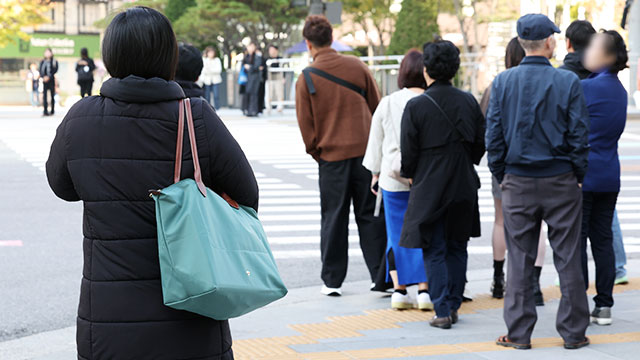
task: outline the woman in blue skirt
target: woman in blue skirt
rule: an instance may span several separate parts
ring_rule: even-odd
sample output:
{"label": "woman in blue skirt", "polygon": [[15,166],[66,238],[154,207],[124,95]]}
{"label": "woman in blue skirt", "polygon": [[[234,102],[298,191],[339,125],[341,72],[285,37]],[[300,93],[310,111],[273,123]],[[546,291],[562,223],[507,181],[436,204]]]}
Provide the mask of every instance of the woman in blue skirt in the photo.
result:
{"label": "woman in blue skirt", "polygon": [[[410,188],[407,181],[400,181],[390,175],[394,159],[400,152],[400,129],[403,112],[406,104],[410,99],[423,93],[426,87],[423,75],[422,53],[416,50],[410,50],[405,56],[400,67],[398,81],[399,90],[383,98],[373,115],[368,145],[362,165],[373,173],[372,190],[376,195],[381,188],[384,205],[387,235],[386,265],[387,269],[387,281],[393,281],[395,291],[391,298],[393,309],[408,309],[417,306],[423,310],[434,309],[427,290],[427,278],[421,249],[412,249],[400,247],[399,242],[406,209],[408,204]],[[417,301],[408,296],[406,286],[419,283],[419,291]]]}

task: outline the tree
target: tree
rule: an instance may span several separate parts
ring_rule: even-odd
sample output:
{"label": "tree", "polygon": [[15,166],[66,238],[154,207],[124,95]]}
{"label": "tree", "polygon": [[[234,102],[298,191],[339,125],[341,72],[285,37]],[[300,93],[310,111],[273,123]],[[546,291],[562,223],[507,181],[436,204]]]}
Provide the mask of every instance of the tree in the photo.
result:
{"label": "tree", "polygon": [[298,26],[306,14],[306,10],[292,7],[288,0],[253,0],[235,1],[213,0],[197,0],[196,5],[188,9],[175,23],[174,28],[179,39],[190,42],[201,48],[211,45],[218,45],[222,52],[228,55],[243,48],[243,40],[249,38],[260,46],[264,46],[270,43],[280,46],[286,44],[290,38],[289,34]]}
{"label": "tree", "polygon": [[168,0],[166,6],[164,10],[165,14],[170,21],[174,22],[180,18],[186,11],[189,8],[196,5],[196,0]]}
{"label": "tree", "polygon": [[20,29],[22,28],[42,24],[50,21],[46,15],[48,9],[48,1],[34,0],[2,0],[0,3],[0,47],[3,47],[10,43],[15,42],[16,38],[20,38],[27,41],[30,37]]}
{"label": "tree", "polygon": [[[390,37],[395,25],[397,14],[391,11],[391,6],[395,0],[343,0],[343,9],[346,14],[350,15],[353,22],[359,25],[365,31],[369,46],[375,55],[384,55],[386,52],[386,43]],[[376,33],[376,39],[372,39],[370,35]]]}
{"label": "tree", "polygon": [[401,55],[412,48],[421,48],[422,44],[433,39],[435,35],[439,35],[439,27],[437,22],[438,12],[437,1],[429,0],[403,0],[402,4],[402,8],[398,15],[395,31],[393,33],[390,44],[387,50],[387,54],[394,55]]}

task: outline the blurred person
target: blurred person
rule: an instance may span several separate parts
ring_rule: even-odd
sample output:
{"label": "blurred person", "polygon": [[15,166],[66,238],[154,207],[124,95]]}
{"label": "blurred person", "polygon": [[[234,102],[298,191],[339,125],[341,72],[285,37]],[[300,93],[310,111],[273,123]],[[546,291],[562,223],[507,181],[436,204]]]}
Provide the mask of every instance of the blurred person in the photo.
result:
{"label": "blurred person", "polygon": [[558,68],[565,70],[568,70],[576,74],[581,80],[586,78],[592,73],[588,70],[584,68],[583,61],[584,51],[589,44],[591,38],[596,32],[591,23],[585,20],[575,20],[570,24],[565,33],[567,51],[568,52],[564,59],[563,65]]}
{"label": "blurred person", "polygon": [[259,110],[259,114],[262,114],[265,108],[266,92],[266,84],[268,77],[268,68],[266,64],[267,60],[268,60],[266,56],[264,56],[261,50],[257,50],[257,54],[261,57],[261,65],[259,69],[261,74],[259,91],[258,96],[259,102],[258,106]]}
{"label": "blurred person", "polygon": [[414,49],[406,53],[400,65],[398,77],[398,86],[400,90],[382,98],[372,117],[372,123],[363,164],[372,174],[371,188],[374,195],[378,195],[378,191],[382,191],[387,239],[387,245],[385,254],[386,282],[392,281],[395,290],[391,297],[391,306],[395,309],[413,308],[415,301],[407,294],[407,285],[419,284],[417,303],[420,310],[434,309],[428,293],[427,278],[421,249],[410,249],[399,246],[399,242],[406,210],[408,205],[410,193],[409,183],[399,181],[390,176],[394,159],[400,152],[400,129],[403,112],[408,101],[424,92],[427,86],[423,74],[422,52]]}
{"label": "blurred person", "polygon": [[531,334],[537,319],[533,279],[542,221],[548,223],[550,244],[554,251],[554,263],[559,274],[562,295],[557,314],[556,328],[564,340],[564,348],[576,349],[590,344],[585,335],[589,322],[588,307],[581,267],[580,236],[582,213],[582,183],[587,168],[588,142],[588,114],[579,78],[570,72],[554,69],[549,61],[553,55],[556,44],[554,34],[561,30],[543,14],[527,14],[517,21],[518,38],[527,55],[518,66],[502,72],[493,81],[487,117],[487,132],[486,137],[489,168],[502,187],[502,204],[508,259],[507,289],[504,302],[504,317],[509,333],[498,338],[497,345],[522,349],[531,349]]}
{"label": "blurred person", "polygon": [[[169,20],[156,10],[144,7],[132,7],[116,15],[105,31],[102,46],[102,59],[112,77],[102,85],[99,96],[85,97],[70,109],[58,129],[46,167],[49,184],[57,196],[68,201],[84,201],[84,266],[77,322],[77,350],[79,359],[233,359],[232,342],[228,321],[220,321],[163,305],[154,201],[148,195],[148,189],[164,188],[173,183],[179,100],[185,98],[184,92],[173,79],[178,59],[178,46]],[[206,186],[228,194],[240,203],[257,209],[258,189],[253,172],[241,149],[211,106],[201,99],[191,98],[192,110],[203,181]],[[192,177],[191,150],[184,153],[182,178]]]}
{"label": "blurred person", "polygon": [[321,248],[322,266],[321,277],[324,283],[320,293],[330,296],[341,296],[341,287],[347,273],[350,204],[353,203],[360,241],[360,246],[373,283],[382,264],[386,243],[386,236],[384,218],[374,216],[376,199],[369,189],[372,178],[371,173],[361,164],[366,150],[372,115],[381,99],[376,83],[367,66],[356,57],[341,55],[331,48],[332,38],[332,24],[323,16],[312,15],[306,18],[303,30],[303,36],[313,62],[298,79],[296,85],[296,114],[306,151],[318,162],[321,209]]}
{"label": "blurred person", "polygon": [[179,43],[178,48],[179,56],[175,76],[175,80],[180,86],[184,92],[186,97],[193,98],[199,98],[203,96],[203,90],[196,82],[203,70],[203,57],[199,50],[190,44]]}
{"label": "blurred person", "polygon": [[[492,297],[499,299],[504,298],[505,287],[504,264],[507,249],[505,239],[502,206],[502,196],[500,186],[495,176],[492,176],[492,192],[494,204],[494,221],[492,234],[493,262],[494,273],[491,288]],[[544,300],[540,285],[540,277],[544,261],[546,249],[546,237],[543,231],[541,230],[535,266],[534,277],[534,293],[536,306],[544,306]],[[524,50],[520,44],[517,37],[511,39],[506,48],[505,59],[505,68],[508,69],[519,65],[522,60],[525,56]],[[481,100],[480,106],[484,115],[487,113],[491,91],[491,85],[485,91]]]}
{"label": "blurred person", "polygon": [[243,60],[242,65],[246,73],[247,81],[242,102],[242,108],[248,117],[256,117],[260,111],[259,106],[260,105],[259,98],[260,85],[263,77],[262,70],[260,69],[262,65],[262,58],[257,51],[256,45],[252,42],[247,47],[247,53]]}
{"label": "blurred person", "polygon": [[596,287],[597,293],[594,299],[595,307],[591,315],[591,321],[599,325],[608,325],[612,323],[611,311],[614,301],[612,293],[616,277],[616,271],[612,227],[615,208],[620,187],[620,164],[618,154],[618,141],[625,128],[628,94],[618,78],[618,72],[627,68],[628,57],[625,42],[618,32],[614,30],[603,31],[594,35],[585,53],[584,67],[592,73],[587,79],[581,81],[590,118],[588,169],[585,176],[582,190],[583,194],[582,219],[582,267],[586,288],[589,283],[587,245],[587,237],[591,246],[591,250],[596,267]]}
{"label": "blurred person", "polygon": [[76,64],[77,82],[80,88],[81,97],[88,96],[92,96],[92,90],[94,79],[94,71],[96,68],[94,61],[88,56],[88,52],[87,48],[81,48],[81,58]]}
{"label": "blurred person", "polygon": [[[284,100],[284,94],[285,80],[283,72],[272,72],[270,76],[269,84],[268,85],[270,102],[275,101],[280,102],[277,106],[278,112],[283,112],[283,107],[282,103]],[[270,68],[279,69],[281,64],[277,61],[283,58],[279,54],[279,48],[275,45],[271,44],[268,49],[269,59],[276,60],[270,64]]]}
{"label": "blurred person", "polygon": [[222,81],[222,77],[221,75],[223,70],[221,59],[217,56],[216,51],[213,47],[210,46],[205,48],[203,62],[202,72],[200,76],[200,80],[203,84],[205,100],[211,104],[214,108],[219,109],[220,107],[220,88]]}
{"label": "blurred person", "polygon": [[[43,116],[55,115],[55,102],[56,86],[55,75],[58,70],[58,61],[55,59],[51,48],[47,48],[44,52],[44,59],[40,62],[39,69],[40,77],[42,78],[43,86],[43,108],[44,106]],[[49,102],[50,104],[50,111],[49,108]]]}
{"label": "blurred person", "polygon": [[39,92],[40,74],[37,65],[34,63],[30,63],[29,69],[27,73],[26,88],[29,93],[30,97],[30,102],[33,107],[40,107]]}
{"label": "blurred person", "polygon": [[480,222],[478,200],[479,178],[473,164],[478,164],[485,151],[483,138],[485,130],[484,118],[477,102],[473,95],[455,88],[451,82],[460,67],[460,51],[450,40],[425,43],[423,50],[423,74],[427,88],[423,94],[412,99],[406,104],[401,123],[401,175],[411,180],[412,184],[399,245],[408,248],[422,249],[424,262],[429,282],[429,293],[436,313],[429,325],[447,330],[458,321],[458,311],[463,300],[467,266],[467,245],[470,237],[480,237]]}

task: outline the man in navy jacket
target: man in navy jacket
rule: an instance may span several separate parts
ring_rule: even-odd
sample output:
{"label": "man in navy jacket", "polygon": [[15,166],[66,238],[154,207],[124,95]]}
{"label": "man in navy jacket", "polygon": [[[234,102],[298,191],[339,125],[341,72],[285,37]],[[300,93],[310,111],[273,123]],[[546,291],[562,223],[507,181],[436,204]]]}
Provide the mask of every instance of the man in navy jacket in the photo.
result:
{"label": "man in navy jacket", "polygon": [[554,262],[560,276],[562,296],[558,310],[557,329],[564,340],[566,348],[575,349],[589,344],[585,332],[589,322],[589,313],[581,267],[580,240],[582,201],[581,184],[587,169],[588,141],[588,114],[580,81],[574,73],[553,68],[548,59],[552,57],[556,45],[554,35],[560,30],[546,16],[539,14],[528,14],[519,19],[517,26],[519,40],[527,55],[521,64],[498,75],[493,83],[487,117],[486,142],[490,169],[502,186],[505,234],[508,250],[509,273],[504,308],[504,317],[509,334],[498,339],[499,345],[525,349],[530,348],[531,333],[537,319],[532,281],[540,228],[543,220],[548,224],[550,242],[554,252]]}

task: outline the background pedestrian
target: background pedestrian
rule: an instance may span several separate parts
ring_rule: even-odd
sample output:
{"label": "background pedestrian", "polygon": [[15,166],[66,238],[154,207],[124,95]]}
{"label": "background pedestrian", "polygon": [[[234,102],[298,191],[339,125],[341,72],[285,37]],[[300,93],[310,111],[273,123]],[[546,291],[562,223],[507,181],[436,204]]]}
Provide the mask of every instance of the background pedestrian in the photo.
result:
{"label": "background pedestrian", "polygon": [[596,32],[591,23],[585,20],[575,20],[570,24],[565,33],[567,51],[568,52],[564,59],[563,64],[560,69],[572,71],[581,79],[587,78],[592,73],[583,66],[584,51],[589,44],[591,38]]}
{"label": "background pedestrian", "polygon": [[211,104],[214,108],[219,109],[220,107],[220,86],[222,82],[222,77],[221,75],[223,70],[221,59],[217,56],[216,51],[213,47],[210,46],[205,49],[204,54],[202,72],[199,81],[203,84],[205,100]]}
{"label": "background pedestrian", "polygon": [[41,80],[37,65],[35,63],[31,63],[28,70],[26,84],[26,89],[29,93],[30,97],[30,102],[33,107],[37,107],[40,106],[39,93],[39,88],[40,88],[39,84]]}
{"label": "background pedestrian", "polygon": [[247,82],[242,102],[242,107],[248,117],[256,117],[260,111],[259,93],[263,75],[261,68],[262,64],[262,57],[258,54],[256,45],[252,42],[247,47],[247,53],[243,60],[242,65],[246,73],[247,78]]}
{"label": "background pedestrian", "polygon": [[175,80],[181,87],[187,97],[192,98],[196,97],[197,98],[202,97],[204,93],[202,88],[196,83],[203,70],[203,57],[199,50],[190,44],[179,43],[178,50],[179,54],[178,59],[178,64],[176,69]]}
{"label": "background pedestrian", "polygon": [[80,93],[81,97],[88,96],[92,96],[92,90],[94,79],[94,71],[96,68],[94,61],[88,56],[88,52],[87,48],[81,48],[81,58],[76,64],[77,82],[80,87]]}
{"label": "background pedestrian", "polygon": [[[58,61],[54,57],[52,50],[48,47],[44,53],[44,59],[40,62],[39,71],[43,84],[43,105],[44,109],[43,114],[45,116],[54,115],[55,111],[55,100],[56,86],[55,75],[58,70]],[[50,111],[49,108],[49,102],[50,104]]]}

